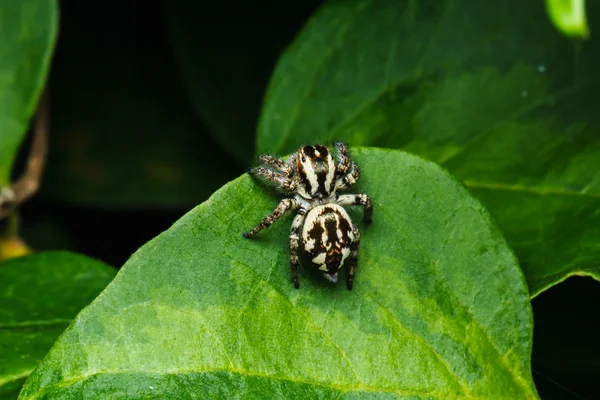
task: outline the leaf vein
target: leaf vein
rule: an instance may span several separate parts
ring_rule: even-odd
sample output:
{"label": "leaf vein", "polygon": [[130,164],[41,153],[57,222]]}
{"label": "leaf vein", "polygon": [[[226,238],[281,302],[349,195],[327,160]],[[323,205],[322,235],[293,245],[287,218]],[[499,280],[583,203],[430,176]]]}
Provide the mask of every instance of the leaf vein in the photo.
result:
{"label": "leaf vein", "polygon": [[[222,373],[222,372],[256,378],[261,378],[322,387],[339,391],[342,395],[348,393],[356,392],[379,393],[386,393],[393,394],[404,397],[409,396],[417,396],[429,399],[438,399],[443,400],[450,399],[455,400],[464,399],[464,396],[456,396],[431,392],[410,391],[398,390],[391,388],[380,387],[364,385],[347,385],[314,381],[277,375],[272,375],[233,368],[230,370],[216,368],[195,371],[182,369],[165,373],[164,371],[142,370],[135,371],[135,373],[146,374],[153,374],[163,376],[194,374],[207,374]],[[96,377],[104,375],[116,375],[118,374],[131,375],[133,371],[116,369],[95,372],[90,374],[82,374],[47,386],[28,398],[34,399],[42,397],[53,388],[63,388]],[[489,400],[489,397],[479,397],[469,396],[468,398],[475,400]]]}
{"label": "leaf vein", "polygon": [[464,183],[469,187],[477,189],[497,190],[504,191],[523,192],[545,196],[545,195],[554,196],[562,196],[579,197],[596,199],[600,199],[600,194],[562,190],[556,188],[536,186],[526,186],[522,184],[512,184],[494,183],[469,180],[465,180]]}

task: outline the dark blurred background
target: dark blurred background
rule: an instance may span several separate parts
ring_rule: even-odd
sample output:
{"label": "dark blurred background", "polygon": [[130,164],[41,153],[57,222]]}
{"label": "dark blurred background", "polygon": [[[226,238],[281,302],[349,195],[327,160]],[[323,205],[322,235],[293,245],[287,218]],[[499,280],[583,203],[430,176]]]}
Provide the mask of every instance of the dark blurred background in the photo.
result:
{"label": "dark blurred background", "polygon": [[[239,158],[221,144],[217,130],[199,114],[190,100],[194,93],[186,90],[185,70],[199,66],[198,75],[207,80],[193,84],[207,93],[206,108],[220,106],[215,111],[234,121],[242,121],[246,131],[246,150],[253,148],[255,127],[268,79],[279,55],[318,5],[316,1],[282,5],[277,2],[248,3],[243,1],[203,3],[180,1],[111,1],[93,4],[71,1],[61,1],[59,37],[50,75],[51,128],[48,164],[40,192],[21,209],[22,234],[35,249],[65,248],[98,258],[119,268],[131,254],[228,181],[245,172],[252,163],[251,150]],[[177,57],[175,47],[197,46],[198,60],[188,61]],[[181,25],[195,24],[193,32],[178,31]],[[21,163],[27,154],[27,142],[22,146]]]}
{"label": "dark blurred background", "polygon": [[[321,2],[312,0],[291,2],[211,2],[111,1],[97,2],[61,1],[59,38],[50,78],[51,107],[52,115],[48,164],[40,192],[21,208],[21,233],[26,242],[36,250],[66,249],[92,256],[118,268],[142,245],[166,229],[186,212],[203,201],[222,185],[246,171],[252,161],[249,151],[239,151],[252,147],[264,90],[279,55]],[[597,381],[600,376],[598,321],[594,320],[600,300],[599,284],[591,278],[571,278],[533,299],[534,321],[533,376],[542,399],[600,398]],[[217,135],[236,129],[248,130],[237,149],[228,149]],[[21,165],[28,149],[26,141],[20,155]]]}

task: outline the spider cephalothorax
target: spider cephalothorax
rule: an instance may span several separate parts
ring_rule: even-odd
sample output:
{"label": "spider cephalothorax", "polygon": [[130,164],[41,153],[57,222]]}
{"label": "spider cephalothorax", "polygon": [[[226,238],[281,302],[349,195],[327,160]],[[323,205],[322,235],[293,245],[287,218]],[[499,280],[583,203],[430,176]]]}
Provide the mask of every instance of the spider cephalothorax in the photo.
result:
{"label": "spider cephalothorax", "polygon": [[292,224],[290,238],[290,264],[294,286],[299,287],[297,268],[299,242],[311,261],[329,281],[336,282],[338,271],[348,258],[350,267],[347,283],[348,289],[352,289],[353,281],[357,266],[360,235],[358,228],[353,223],[343,206],[360,205],[365,206],[364,221],[370,224],[372,215],[372,202],[366,194],[337,194],[336,190],[341,190],[353,185],[359,178],[360,174],[358,166],[350,160],[347,145],[342,142],[335,142],[337,163],[327,147],[318,145],[301,147],[285,161],[266,154],[260,155],[259,160],[264,164],[250,171],[276,184],[283,192],[292,196],[281,201],[274,211],[250,231],[242,235],[247,238],[251,238],[263,229],[268,227],[289,210],[298,210]]}

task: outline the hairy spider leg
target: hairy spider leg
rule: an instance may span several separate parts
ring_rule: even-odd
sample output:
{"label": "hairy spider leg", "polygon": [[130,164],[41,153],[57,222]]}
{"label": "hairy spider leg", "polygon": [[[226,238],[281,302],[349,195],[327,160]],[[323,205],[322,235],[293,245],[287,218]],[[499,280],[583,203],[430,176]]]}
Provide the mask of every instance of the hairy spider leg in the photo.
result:
{"label": "hairy spider leg", "polygon": [[348,147],[346,143],[337,140],[334,144],[339,162],[336,166],[336,179],[342,177],[347,171],[351,164],[349,154]]}
{"label": "hairy spider leg", "polygon": [[250,231],[242,234],[244,238],[250,238],[254,236],[259,232],[264,229],[269,227],[287,211],[295,209],[297,207],[297,203],[295,199],[290,198],[282,199],[278,205],[271,214],[266,217],[256,226]]}
{"label": "hairy spider leg", "polygon": [[295,187],[294,181],[287,176],[281,173],[272,170],[265,167],[256,167],[251,170],[251,174],[263,176],[266,179],[274,183],[285,190],[289,191],[293,191]]}
{"label": "hairy spider leg", "polygon": [[259,157],[259,161],[271,167],[279,170],[284,173],[287,177],[291,177],[293,175],[293,171],[291,167],[285,162],[283,160],[267,154],[261,154]]}
{"label": "hairy spider leg", "polygon": [[360,170],[358,166],[355,162],[351,162],[349,169],[346,174],[339,178],[336,182],[336,189],[344,189],[349,187],[353,185],[357,182],[360,177]]}
{"label": "hairy spider leg", "polygon": [[346,194],[344,195],[339,195],[336,202],[338,205],[345,206],[360,205],[364,207],[364,222],[368,224],[372,222],[372,217],[373,209],[372,202],[369,197],[365,194]]}
{"label": "hairy spider leg", "polygon": [[354,240],[352,244],[349,263],[350,264],[350,268],[347,280],[347,286],[348,290],[352,290],[353,284],[354,279],[357,268],[358,262],[358,256],[360,241],[360,234],[359,230],[356,225],[353,225]]}
{"label": "hairy spider leg", "polygon": [[295,288],[298,289],[299,287],[298,272],[298,262],[299,264],[298,254],[300,234],[301,229],[304,223],[306,214],[306,210],[300,209],[298,213],[294,219],[291,227],[291,231],[289,240],[290,254],[290,267],[292,276],[292,280]]}

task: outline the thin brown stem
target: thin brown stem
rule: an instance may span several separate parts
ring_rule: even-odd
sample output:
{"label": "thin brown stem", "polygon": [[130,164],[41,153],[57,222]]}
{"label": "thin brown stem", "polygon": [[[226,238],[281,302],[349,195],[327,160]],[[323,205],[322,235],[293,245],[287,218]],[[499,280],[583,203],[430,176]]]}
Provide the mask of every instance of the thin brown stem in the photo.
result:
{"label": "thin brown stem", "polygon": [[48,147],[49,123],[49,102],[48,89],[46,88],[42,94],[39,102],[33,129],[33,137],[29,155],[24,173],[14,182],[10,188],[4,190],[0,195],[4,195],[6,199],[0,199],[0,203],[5,207],[0,207],[0,219],[4,218],[11,214],[13,210],[36,193],[39,188],[41,179],[45,166]]}

